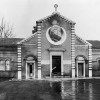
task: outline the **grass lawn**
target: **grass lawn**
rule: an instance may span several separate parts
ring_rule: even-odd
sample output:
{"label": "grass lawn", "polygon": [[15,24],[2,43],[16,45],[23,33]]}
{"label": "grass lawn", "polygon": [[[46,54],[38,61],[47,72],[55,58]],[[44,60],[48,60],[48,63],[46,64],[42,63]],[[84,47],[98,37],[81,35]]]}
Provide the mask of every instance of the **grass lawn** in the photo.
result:
{"label": "grass lawn", "polygon": [[54,89],[50,87],[50,83],[47,81],[40,80],[42,81],[36,80],[32,80],[34,81],[9,81],[1,82],[0,85],[0,100],[62,100],[61,97],[59,93],[56,93]]}

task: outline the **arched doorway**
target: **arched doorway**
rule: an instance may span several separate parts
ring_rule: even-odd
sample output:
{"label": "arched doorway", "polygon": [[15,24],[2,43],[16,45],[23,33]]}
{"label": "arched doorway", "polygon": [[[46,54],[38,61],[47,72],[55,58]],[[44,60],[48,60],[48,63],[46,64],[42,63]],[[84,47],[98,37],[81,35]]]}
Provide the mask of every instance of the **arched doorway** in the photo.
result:
{"label": "arched doorway", "polygon": [[85,77],[85,68],[86,62],[85,64],[86,58],[85,60],[84,56],[77,56],[76,59],[76,67],[77,71],[76,69],[77,75],[77,77]]}
{"label": "arched doorway", "polygon": [[33,56],[29,56],[27,57],[26,58],[26,79],[34,79],[35,77],[35,60]]}

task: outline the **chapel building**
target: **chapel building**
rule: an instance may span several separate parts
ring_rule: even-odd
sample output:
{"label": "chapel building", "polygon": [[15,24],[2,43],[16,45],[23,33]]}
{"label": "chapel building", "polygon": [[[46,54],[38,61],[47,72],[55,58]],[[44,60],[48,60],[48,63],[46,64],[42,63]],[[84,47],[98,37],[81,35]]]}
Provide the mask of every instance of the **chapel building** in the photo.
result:
{"label": "chapel building", "polygon": [[0,77],[13,77],[19,79],[33,79],[37,78],[39,79],[43,78],[68,77],[81,77],[81,78],[85,77],[100,76],[100,41],[93,41],[89,40],[89,41],[84,40],[78,36],[75,32],[75,25],[76,23],[60,14],[59,12],[55,11],[50,15],[37,21],[31,36],[27,38],[23,39],[24,38],[1,38],[0,41]]}

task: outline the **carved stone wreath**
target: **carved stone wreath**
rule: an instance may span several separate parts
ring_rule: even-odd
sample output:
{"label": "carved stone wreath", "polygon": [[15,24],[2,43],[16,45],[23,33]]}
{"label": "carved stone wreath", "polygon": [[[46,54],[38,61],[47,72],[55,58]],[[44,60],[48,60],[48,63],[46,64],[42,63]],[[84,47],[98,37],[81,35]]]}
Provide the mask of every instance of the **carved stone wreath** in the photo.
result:
{"label": "carved stone wreath", "polygon": [[53,26],[47,29],[46,35],[47,39],[51,44],[58,45],[62,44],[66,39],[66,33],[65,29],[57,25],[53,25]]}

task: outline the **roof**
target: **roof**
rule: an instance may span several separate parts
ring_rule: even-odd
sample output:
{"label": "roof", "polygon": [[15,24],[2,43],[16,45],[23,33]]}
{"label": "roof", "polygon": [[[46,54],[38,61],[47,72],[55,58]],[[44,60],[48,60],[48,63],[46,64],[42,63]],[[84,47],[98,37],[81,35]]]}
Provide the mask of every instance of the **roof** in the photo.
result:
{"label": "roof", "polygon": [[100,49],[100,41],[98,40],[87,40],[88,42],[92,44],[92,48],[95,49]]}
{"label": "roof", "polygon": [[62,18],[65,19],[68,23],[77,24],[75,22],[63,16],[58,12],[53,12],[52,14],[39,20],[36,22],[41,22],[46,20],[55,15],[57,15]]}
{"label": "roof", "polygon": [[24,39],[22,38],[0,38],[0,45],[9,45],[7,46],[12,45],[17,45],[18,42]]}
{"label": "roof", "polygon": [[[19,44],[19,42],[24,40],[24,38],[0,38],[0,45],[3,46],[1,45],[5,46],[6,44],[6,46],[13,45],[17,45],[18,42]],[[100,49],[100,41],[98,40],[87,40],[91,45],[92,43],[92,48],[95,49]],[[34,36],[33,34],[32,36]],[[25,40],[26,40],[26,39],[25,38]]]}

